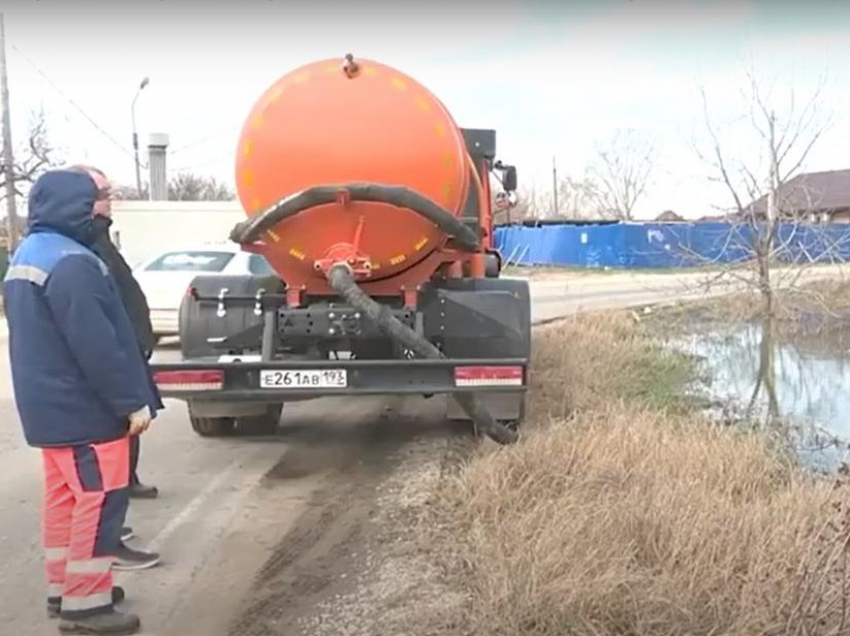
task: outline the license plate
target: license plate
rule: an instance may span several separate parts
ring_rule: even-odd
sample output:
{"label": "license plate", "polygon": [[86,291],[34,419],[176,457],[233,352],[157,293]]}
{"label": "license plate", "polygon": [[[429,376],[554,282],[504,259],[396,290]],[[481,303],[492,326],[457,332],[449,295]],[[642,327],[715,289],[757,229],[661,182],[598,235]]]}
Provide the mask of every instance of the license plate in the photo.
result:
{"label": "license plate", "polygon": [[347,370],[331,369],[326,370],[261,370],[260,375],[260,387],[271,389],[305,388],[310,389],[335,388],[347,388]]}

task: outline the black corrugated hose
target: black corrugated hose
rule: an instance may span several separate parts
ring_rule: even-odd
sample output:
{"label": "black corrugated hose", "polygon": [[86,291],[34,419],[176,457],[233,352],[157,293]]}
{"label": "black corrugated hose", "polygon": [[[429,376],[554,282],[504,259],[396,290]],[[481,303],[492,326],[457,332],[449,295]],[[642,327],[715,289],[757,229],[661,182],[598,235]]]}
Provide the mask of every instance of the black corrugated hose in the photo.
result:
{"label": "black corrugated hose", "polygon": [[385,185],[368,183],[352,183],[348,184],[315,186],[285,198],[261,213],[236,225],[230,235],[231,240],[237,243],[249,243],[257,239],[265,231],[270,229],[280,222],[313,207],[334,202],[341,191],[346,191],[353,201],[367,201],[384,203],[411,210],[434,224],[449,236],[453,237],[460,247],[474,251],[478,249],[479,237],[475,231],[439,205],[426,197],[404,186]]}
{"label": "black corrugated hose", "polygon": [[[437,347],[405,325],[394,316],[387,307],[376,302],[356,284],[351,270],[346,264],[337,264],[330,268],[327,277],[331,287],[356,309],[365,315],[387,336],[394,339],[421,358],[436,359],[445,357]],[[517,432],[494,420],[491,415],[480,403],[475,393],[455,393],[455,398],[479,429],[499,444],[511,444],[516,442],[518,438]]]}

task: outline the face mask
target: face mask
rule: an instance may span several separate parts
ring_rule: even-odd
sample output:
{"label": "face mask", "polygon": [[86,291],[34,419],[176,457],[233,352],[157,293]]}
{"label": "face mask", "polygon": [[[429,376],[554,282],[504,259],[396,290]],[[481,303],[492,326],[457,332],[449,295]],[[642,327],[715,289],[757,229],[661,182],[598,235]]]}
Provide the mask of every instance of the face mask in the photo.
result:
{"label": "face mask", "polygon": [[111,219],[104,216],[98,215],[94,215],[93,220],[94,227],[96,231],[101,232],[106,230],[110,227],[112,223]]}

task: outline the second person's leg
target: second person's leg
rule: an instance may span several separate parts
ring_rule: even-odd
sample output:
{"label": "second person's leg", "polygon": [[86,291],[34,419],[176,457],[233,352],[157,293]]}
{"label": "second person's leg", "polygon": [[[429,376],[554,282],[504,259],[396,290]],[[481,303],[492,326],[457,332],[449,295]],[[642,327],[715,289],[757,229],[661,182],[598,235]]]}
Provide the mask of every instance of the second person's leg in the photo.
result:
{"label": "second person's leg", "polygon": [[152,499],[158,497],[158,491],[156,487],[143,485],[139,480],[137,471],[138,467],[140,452],[140,440],[139,436],[132,436],[130,443],[130,489],[129,494],[131,498]]}

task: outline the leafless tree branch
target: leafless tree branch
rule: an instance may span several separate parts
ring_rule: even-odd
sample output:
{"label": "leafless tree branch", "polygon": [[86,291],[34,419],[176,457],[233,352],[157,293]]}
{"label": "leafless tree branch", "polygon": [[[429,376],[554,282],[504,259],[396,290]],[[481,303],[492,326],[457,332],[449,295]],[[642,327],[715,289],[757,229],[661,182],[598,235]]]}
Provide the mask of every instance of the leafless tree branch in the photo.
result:
{"label": "leafless tree branch", "polygon": [[597,160],[588,170],[589,175],[598,185],[596,194],[601,212],[621,220],[632,220],[636,205],[647,191],[656,162],[656,151],[653,143],[639,135],[633,130],[629,129],[617,132],[609,145],[597,148]]}
{"label": "leafless tree branch", "polygon": [[[41,108],[31,113],[27,137],[12,154],[15,158],[13,168],[13,185],[16,195],[21,197],[25,196],[29,184],[33,183],[43,171],[58,164],[56,149],[49,143],[45,113]],[[5,199],[6,192],[5,166],[0,159],[0,200]]]}

